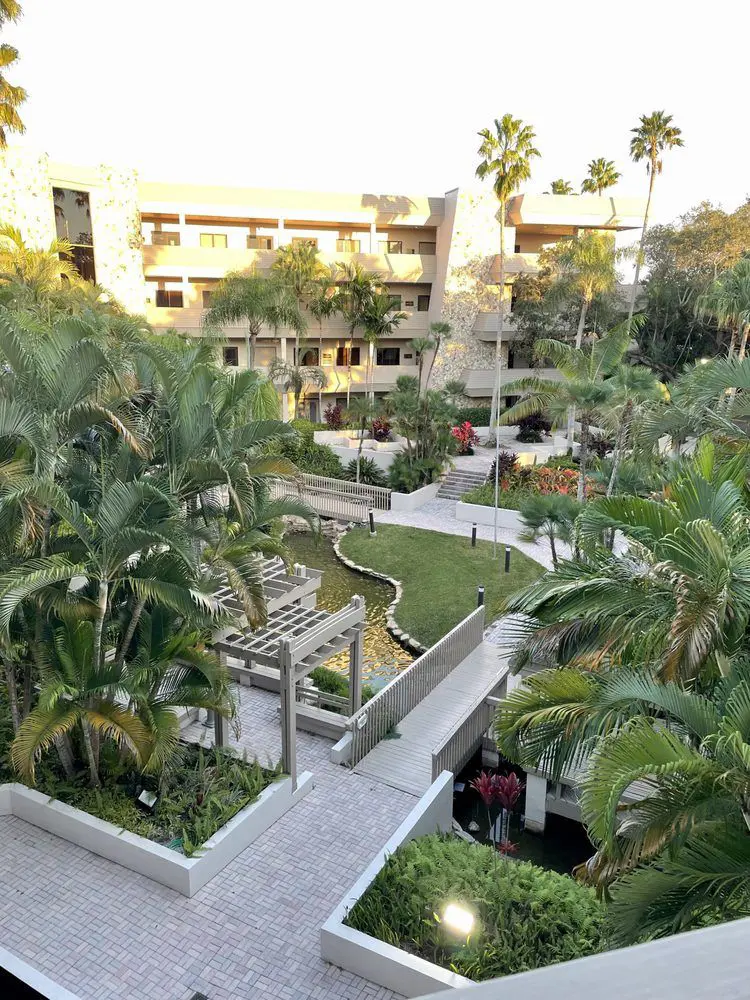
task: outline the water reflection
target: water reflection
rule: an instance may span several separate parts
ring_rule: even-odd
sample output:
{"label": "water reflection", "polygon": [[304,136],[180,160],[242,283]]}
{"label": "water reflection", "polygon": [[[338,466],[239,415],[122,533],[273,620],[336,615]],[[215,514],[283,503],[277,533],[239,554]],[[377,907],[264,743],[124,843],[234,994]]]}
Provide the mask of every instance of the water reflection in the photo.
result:
{"label": "water reflection", "polygon": [[[322,537],[317,543],[309,533],[290,534],[286,539],[298,563],[324,571],[318,596],[317,605],[328,611],[337,611],[356,594],[362,595],[366,603],[366,624],[364,638],[364,654],[363,677],[374,687],[380,687],[412,662],[413,657],[398,644],[386,630],[386,616],[388,607],[393,599],[393,589],[389,584],[352,571],[337,559],[330,538]],[[348,653],[344,652],[328,660],[325,666],[348,673]]]}

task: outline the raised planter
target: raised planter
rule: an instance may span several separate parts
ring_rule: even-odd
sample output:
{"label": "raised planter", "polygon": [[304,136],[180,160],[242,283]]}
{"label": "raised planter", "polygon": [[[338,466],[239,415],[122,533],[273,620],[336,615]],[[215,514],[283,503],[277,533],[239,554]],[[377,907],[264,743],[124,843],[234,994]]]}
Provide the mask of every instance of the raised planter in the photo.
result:
{"label": "raised planter", "polygon": [[[489,526],[494,526],[495,508],[483,505],[473,504],[457,501],[455,515],[457,520]],[[519,512],[513,509],[497,508],[497,522],[500,527],[507,528],[517,531],[523,530],[525,526],[521,520]]]}
{"label": "raised planter", "polygon": [[187,896],[192,896],[233,860],[315,786],[311,772],[304,772],[298,779],[297,789],[293,791],[291,778],[285,778],[266,787],[256,801],[245,807],[207,841],[197,856],[190,858],[18,783],[8,783],[0,786],[0,815],[12,815],[107,859],[126,867]]}
{"label": "raised planter", "polygon": [[441,485],[440,481],[423,487],[411,493],[405,494],[394,492],[391,495],[391,510],[395,512],[410,512],[415,510],[436,497]]}
{"label": "raised planter", "polygon": [[366,891],[391,854],[400,846],[418,837],[441,831],[448,832],[452,826],[453,774],[444,770],[427,791],[324,923],[321,932],[321,956],[329,962],[406,997],[418,997],[434,991],[473,986],[472,981],[345,925],[344,920],[349,911]]}

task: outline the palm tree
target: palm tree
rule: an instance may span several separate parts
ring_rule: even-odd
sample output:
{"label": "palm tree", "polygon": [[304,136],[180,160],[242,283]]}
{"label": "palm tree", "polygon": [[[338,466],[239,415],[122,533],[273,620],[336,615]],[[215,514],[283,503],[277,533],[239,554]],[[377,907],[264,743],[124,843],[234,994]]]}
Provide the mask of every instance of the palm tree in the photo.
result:
{"label": "palm tree", "polygon": [[408,318],[405,312],[394,311],[391,298],[385,291],[373,297],[362,317],[363,339],[368,346],[367,385],[367,390],[371,398],[375,398],[372,384],[374,351],[381,339],[390,335],[396,331],[402,322]]}
{"label": "palm tree", "polygon": [[[576,521],[576,533],[587,550],[586,562],[561,562],[558,570],[510,598],[506,609],[527,616],[519,627],[522,655],[564,663],[652,665],[662,679],[702,680],[728,673],[730,662],[743,650],[750,616],[747,557],[750,546],[750,511],[745,495],[747,457],[740,454],[721,461],[711,440],[703,438],[694,457],[677,463],[674,476],[660,495],[648,497],[618,496],[595,498],[585,505]],[[602,537],[609,531],[618,531],[628,548],[622,555],[615,554],[601,546]]]}
{"label": "palm tree", "polygon": [[360,478],[360,464],[365,432],[367,426],[371,421],[375,413],[374,401],[365,396],[355,398],[347,412],[349,420],[358,425],[359,439],[356,463],[356,476],[355,481],[359,484]]}
{"label": "palm tree", "polygon": [[67,240],[54,239],[46,250],[36,249],[29,247],[16,227],[9,225],[0,225],[0,286],[7,304],[12,304],[17,308],[29,307],[49,321],[50,315],[50,297],[61,289],[64,279],[70,283],[80,283],[80,277],[72,259],[72,246]]}
{"label": "palm tree", "polygon": [[650,369],[640,366],[622,364],[612,375],[610,381],[610,396],[604,414],[605,422],[615,433],[615,444],[611,471],[606,493],[609,497],[614,493],[621,464],[630,443],[631,430],[635,416],[645,407],[662,399],[664,390]]}
{"label": "palm tree", "polygon": [[413,338],[408,345],[413,349],[416,356],[418,368],[417,401],[422,390],[422,377],[425,360],[427,353],[431,351],[436,351],[435,341],[430,337]]}
{"label": "palm tree", "polygon": [[501,416],[502,424],[512,424],[530,415],[549,411],[557,422],[573,408],[579,412],[581,422],[577,500],[581,504],[585,498],[586,474],[591,425],[596,415],[608,403],[611,388],[606,382],[619,367],[630,344],[631,336],[631,324],[625,322],[589,346],[577,346],[553,340],[538,340],[535,345],[535,358],[548,358],[563,376],[560,381],[531,376],[516,380],[505,386],[508,395],[521,395],[521,399]]}
{"label": "palm tree", "polygon": [[[319,258],[317,248],[314,244],[304,242],[278,247],[271,272],[291,288],[296,298],[300,315],[308,307],[315,296],[319,279],[328,277],[329,271]],[[295,329],[296,338],[295,349],[299,351],[300,329]]]}
{"label": "palm tree", "polygon": [[541,154],[533,145],[535,134],[532,127],[506,113],[500,120],[494,119],[494,130],[487,128],[478,133],[482,141],[477,152],[481,159],[475,174],[481,179],[489,178],[500,207],[500,264],[498,314],[498,331],[496,347],[496,369],[493,389],[490,426],[499,442],[497,430],[497,416],[499,408],[499,387],[502,358],[502,335],[504,320],[505,296],[505,228],[507,203],[520,186],[531,177],[531,160]]}
{"label": "palm tree", "polygon": [[338,298],[339,308],[347,322],[349,330],[349,340],[347,362],[347,408],[349,407],[351,391],[351,363],[355,330],[364,326],[364,322],[374,303],[375,296],[385,292],[382,278],[378,273],[366,271],[361,265],[355,262],[338,264],[340,286]]}
{"label": "palm tree", "polygon": [[616,185],[622,175],[617,171],[613,161],[602,158],[591,160],[588,166],[588,175],[581,184],[581,193],[602,195],[603,191]]}
{"label": "palm tree", "polygon": [[452,329],[449,323],[442,321],[435,321],[430,324],[429,331],[429,336],[434,344],[434,350],[430,362],[425,382],[425,389],[429,388],[432,373],[435,361],[439,353],[443,338],[449,336]]}
{"label": "palm tree", "polygon": [[211,299],[211,305],[204,318],[204,325],[209,329],[215,329],[229,323],[243,321],[247,324],[246,345],[247,367],[254,368],[256,341],[264,325],[276,330],[282,326],[289,327],[294,331],[296,340],[306,327],[293,287],[277,279],[263,277],[253,270],[245,272],[231,272],[220,282]]}
{"label": "palm tree", "polygon": [[750,330],[750,258],[741,258],[733,267],[723,272],[697,301],[697,312],[701,315],[709,315],[714,317],[719,325],[731,329],[731,340],[729,350],[730,358],[734,353],[735,347],[739,339],[739,361],[743,360],[746,353],[747,341]]}
{"label": "palm tree", "polygon": [[298,405],[303,401],[306,385],[315,386],[322,390],[327,384],[327,376],[321,367],[314,365],[306,365],[301,363],[305,350],[304,342],[300,342],[297,352],[297,358],[293,364],[277,359],[272,360],[268,370],[268,376],[271,381],[282,381],[282,392],[292,394],[292,421],[296,418]]}
{"label": "palm tree", "polygon": [[562,494],[549,494],[530,497],[520,509],[519,514],[525,529],[520,536],[524,541],[535,542],[541,537],[549,541],[553,566],[557,569],[558,559],[556,541],[569,542],[572,536],[573,524],[579,511],[579,505],[572,497]]}
{"label": "palm tree", "polygon": [[649,177],[648,194],[632,289],[628,318],[632,318],[635,307],[640,271],[644,256],[644,248],[654,184],[656,175],[662,173],[663,163],[663,153],[667,150],[684,145],[680,129],[672,124],[672,116],[662,111],[655,111],[650,115],[642,115],[638,126],[630,131],[634,134],[630,144],[630,154],[634,162],[646,161],[646,167]]}
{"label": "palm tree", "polygon": [[[323,359],[323,343],[322,328],[323,320],[331,317],[339,311],[340,306],[339,295],[337,286],[338,272],[336,265],[331,265],[326,270],[314,283],[309,299],[308,308],[317,321],[319,335],[318,340],[319,364]],[[319,420],[322,415],[322,385],[318,394]]]}
{"label": "palm tree", "polygon": [[[7,148],[7,131],[15,132],[22,135],[26,130],[18,112],[20,105],[25,102],[27,95],[23,88],[10,84],[6,79],[3,71],[18,60],[18,51],[12,46],[5,44],[0,44],[0,149]],[[0,29],[6,21],[17,21],[21,14],[21,7],[17,0],[0,0]]]}
{"label": "palm tree", "polygon": [[552,181],[550,187],[550,193],[554,195],[571,195],[575,193],[572,185],[570,182],[561,178]]}
{"label": "palm tree", "polygon": [[750,769],[750,727],[746,718],[750,697],[750,671],[745,661],[737,661],[724,679],[710,686],[705,694],[659,681],[646,670],[623,668],[591,672],[569,669],[545,671],[528,678],[525,687],[517,688],[498,709],[495,726],[499,747],[510,759],[558,777],[568,771],[581,771],[581,816],[598,851],[586,872],[610,893],[610,925],[616,946],[746,914],[750,881]]}

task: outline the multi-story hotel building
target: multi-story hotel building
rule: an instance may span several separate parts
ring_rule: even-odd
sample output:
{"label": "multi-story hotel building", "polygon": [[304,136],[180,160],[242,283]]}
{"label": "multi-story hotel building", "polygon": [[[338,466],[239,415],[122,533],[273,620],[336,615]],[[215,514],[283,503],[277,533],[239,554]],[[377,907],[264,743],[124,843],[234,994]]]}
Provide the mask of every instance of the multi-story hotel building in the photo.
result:
{"label": "multi-story hotel building", "polygon": [[[452,330],[435,361],[433,380],[438,385],[451,377],[465,380],[468,396],[483,400],[491,395],[498,322],[499,240],[497,204],[489,188],[454,189],[441,196],[326,193],[147,182],[131,171],[107,167],[85,168],[62,165],[22,149],[10,149],[0,157],[0,222],[15,224],[30,245],[45,246],[57,235],[71,240],[80,272],[106,288],[129,310],[143,314],[154,328],[201,336],[203,318],[214,288],[228,271],[255,268],[260,274],[269,273],[278,246],[311,240],[325,263],[356,261],[383,278],[397,308],[407,315],[395,334],[382,341],[374,356],[373,385],[376,395],[389,391],[399,374],[416,374],[417,357],[409,341],[428,334],[431,321],[447,320]],[[513,351],[512,285],[517,275],[536,271],[540,250],[587,228],[620,232],[642,225],[643,201],[612,196],[560,196],[521,193],[509,202],[506,235],[506,318],[503,333],[503,363],[516,377],[527,372],[531,360]],[[322,401],[344,400],[351,359],[351,392],[364,392],[367,346],[355,336],[350,360],[347,322],[338,316],[319,324],[310,316],[305,362],[322,366],[328,378]],[[291,330],[267,328],[258,340],[255,363],[262,368],[274,357],[292,360],[295,342]],[[225,327],[224,363],[247,365],[243,323]],[[308,398],[312,417],[318,417],[316,392]]]}

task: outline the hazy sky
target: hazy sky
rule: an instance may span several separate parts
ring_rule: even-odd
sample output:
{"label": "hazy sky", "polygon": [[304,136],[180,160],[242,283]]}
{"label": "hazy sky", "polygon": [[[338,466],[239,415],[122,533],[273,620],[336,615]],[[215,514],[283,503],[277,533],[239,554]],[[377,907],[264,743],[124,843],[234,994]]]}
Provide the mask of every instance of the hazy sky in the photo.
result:
{"label": "hazy sky", "polygon": [[606,0],[542,0],[515,4],[478,0],[382,0],[317,3],[303,0],[24,0],[24,20],[6,29],[3,39],[20,48],[22,59],[10,78],[28,89],[25,144],[46,151],[55,159],[86,164],[105,162],[136,166],[145,178],[397,194],[436,194],[471,181],[476,164],[477,131],[508,111],[534,125],[542,158],[536,162],[529,190],[542,191],[559,175],[578,185],[591,158],[613,158],[621,172],[620,194],[644,194],[646,171],[628,160],[629,132],[641,114],[665,108],[682,129],[686,148],[669,153],[657,190],[654,219],[665,222],[706,198],[732,209],[750,194],[749,141],[746,121],[748,1],[632,0],[614,5]]}

